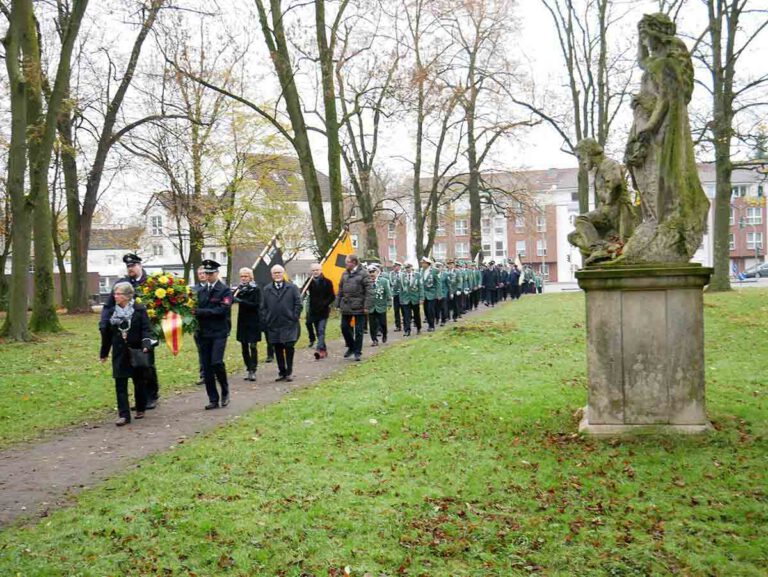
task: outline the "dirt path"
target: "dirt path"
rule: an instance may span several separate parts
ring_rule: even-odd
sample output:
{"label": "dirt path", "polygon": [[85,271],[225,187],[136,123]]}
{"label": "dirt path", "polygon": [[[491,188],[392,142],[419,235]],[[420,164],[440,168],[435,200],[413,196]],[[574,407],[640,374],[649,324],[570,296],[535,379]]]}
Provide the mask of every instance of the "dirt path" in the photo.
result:
{"label": "dirt path", "polygon": [[[275,364],[260,364],[256,382],[244,381],[241,370],[230,377],[231,402],[228,407],[213,411],[203,411],[207,400],[203,387],[184,393],[162,398],[157,409],[147,412],[146,418],[121,428],[114,427],[114,419],[101,423],[62,431],[50,440],[19,446],[0,452],[0,526],[8,524],[21,516],[45,516],[53,509],[70,503],[74,494],[136,464],[142,458],[167,449],[194,436],[211,430],[256,407],[276,402],[292,390],[305,387],[358,363],[343,359],[343,340],[329,342],[329,357],[321,361],[315,361],[309,348],[297,350],[294,366],[294,383],[274,383],[278,370]],[[388,344],[371,349],[367,335],[363,352],[363,360],[391,347],[404,338],[401,332],[396,333],[391,331]],[[477,311],[465,315],[459,324],[490,309],[481,306]],[[430,338],[425,328],[420,336],[414,335],[408,338]]]}

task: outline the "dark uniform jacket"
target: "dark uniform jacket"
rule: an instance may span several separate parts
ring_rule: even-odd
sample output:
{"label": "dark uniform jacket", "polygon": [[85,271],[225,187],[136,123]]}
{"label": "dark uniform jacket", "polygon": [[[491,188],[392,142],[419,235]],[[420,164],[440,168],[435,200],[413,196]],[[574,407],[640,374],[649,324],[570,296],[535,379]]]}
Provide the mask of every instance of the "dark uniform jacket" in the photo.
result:
{"label": "dark uniform jacket", "polygon": [[198,293],[198,301],[196,315],[199,327],[199,337],[204,338],[226,338],[230,332],[231,323],[230,316],[233,299],[231,289],[219,280],[210,288],[202,287]]}
{"label": "dark uniform jacket", "polygon": [[131,284],[135,290],[141,285],[145,283],[148,277],[145,271],[142,269],[142,275],[138,279],[127,276],[119,279],[113,284],[112,290],[105,304],[102,309],[99,324],[99,328],[102,329],[108,324],[114,310],[116,303],[114,296],[114,286],[119,283],[123,282],[127,282]]}
{"label": "dark uniform jacket", "polygon": [[329,279],[322,276],[316,279],[314,278],[310,279],[307,291],[309,296],[309,304],[307,314],[307,320],[311,321],[317,321],[328,318],[330,313],[330,308],[335,299],[333,284]]}
{"label": "dark uniform jacket", "polygon": [[272,283],[264,286],[262,290],[262,302],[260,312],[263,330],[269,343],[291,343],[298,340],[300,333],[300,316],[302,308],[301,298],[299,289],[292,283],[284,281],[280,290]]}
{"label": "dark uniform jacket", "polygon": [[152,332],[150,322],[145,305],[135,304],[133,313],[127,333],[127,339],[124,340],[119,326],[113,325],[109,322],[112,313],[107,317],[106,324],[101,330],[101,341],[100,358],[108,358],[111,348],[112,354],[112,362],[113,378],[129,378],[133,376],[133,370],[130,364],[128,347],[136,349],[150,348],[148,342],[144,342],[144,339],[152,339]]}
{"label": "dark uniform jacket", "polygon": [[259,286],[252,282],[239,285],[234,292],[233,296],[234,302],[239,303],[237,323],[236,338],[240,342],[251,343],[260,342],[262,332],[260,318],[260,311],[262,296],[262,292]]}
{"label": "dark uniform jacket", "polygon": [[373,297],[371,288],[372,282],[368,273],[362,266],[358,265],[352,272],[346,270],[342,275],[339,285],[339,292],[337,298],[337,306],[340,310],[342,314],[361,314],[371,309],[373,301]]}

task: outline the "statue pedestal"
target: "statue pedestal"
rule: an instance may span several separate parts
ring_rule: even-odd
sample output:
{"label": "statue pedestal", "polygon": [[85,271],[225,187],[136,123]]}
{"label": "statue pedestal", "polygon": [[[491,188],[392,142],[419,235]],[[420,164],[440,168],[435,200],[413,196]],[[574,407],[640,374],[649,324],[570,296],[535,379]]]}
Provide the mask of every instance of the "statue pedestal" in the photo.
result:
{"label": "statue pedestal", "polygon": [[699,433],[712,428],[705,413],[703,305],[702,291],[714,270],[695,264],[676,265],[645,265],[583,269],[576,274],[580,287],[586,292],[587,346],[589,390],[588,403],[579,430],[595,436],[672,431],[684,433]]}

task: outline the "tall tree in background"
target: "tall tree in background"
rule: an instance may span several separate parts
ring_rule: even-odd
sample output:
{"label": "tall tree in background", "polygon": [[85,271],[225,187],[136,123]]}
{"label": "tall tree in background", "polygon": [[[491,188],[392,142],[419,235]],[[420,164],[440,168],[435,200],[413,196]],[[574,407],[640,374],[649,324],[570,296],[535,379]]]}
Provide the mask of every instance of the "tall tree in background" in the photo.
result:
{"label": "tall tree in background", "polygon": [[[13,253],[13,267],[9,310],[3,331],[11,339],[29,339],[28,329],[37,332],[53,332],[61,329],[54,306],[53,253],[51,234],[51,209],[48,194],[48,178],[56,132],[56,122],[64,101],[71,69],[71,58],[88,0],[75,0],[65,9],[58,12],[57,25],[62,31],[62,43],[52,87],[45,77],[41,52],[42,42],[32,0],[13,0],[10,9],[3,3],[0,8],[9,21],[9,28],[5,39],[6,63],[11,91],[12,131],[8,174],[9,190],[11,195],[14,226]],[[27,326],[26,311],[26,286],[30,254],[30,221],[34,240],[34,276],[35,286],[32,315]],[[24,175],[28,163],[29,173],[29,194],[24,192]],[[26,162],[20,157],[26,155]],[[24,141],[19,140],[24,133]]]}
{"label": "tall tree in background", "polygon": [[[560,52],[565,67],[569,106],[563,109],[557,101],[551,104],[516,97],[515,101],[538,116],[555,130],[563,140],[564,150],[575,156],[577,143],[584,138],[593,138],[605,148],[608,142],[612,124],[629,96],[629,86],[632,80],[633,62],[627,56],[627,47],[611,44],[610,33],[622,24],[625,14],[616,14],[616,2],[609,0],[539,0],[548,13],[556,30]],[[579,211],[585,214],[589,209],[589,174],[586,166],[580,162],[578,176]]]}
{"label": "tall tree in background", "polygon": [[514,29],[512,12],[515,5],[511,0],[503,0],[495,3],[475,2],[451,4],[441,17],[442,23],[453,44],[447,83],[457,94],[465,125],[467,174],[465,188],[470,207],[470,253],[473,258],[482,251],[482,237],[481,224],[483,204],[482,193],[483,170],[490,160],[490,155],[498,141],[525,126],[530,126],[534,123],[527,119],[518,119],[506,104],[510,94],[516,94],[523,81],[513,63],[505,58],[506,46]]}
{"label": "tall tree in background", "polygon": [[[714,150],[716,175],[716,187],[714,209],[713,256],[715,271],[708,289],[720,291],[730,289],[730,253],[729,242],[730,220],[730,206],[732,191],[731,178],[734,165],[732,158],[733,139],[738,135],[735,127],[738,115],[751,110],[768,106],[765,90],[768,85],[768,72],[751,78],[739,74],[741,61],[755,45],[759,37],[764,37],[768,22],[768,11],[763,4],[749,0],[706,0],[708,23],[707,33],[698,44],[694,56],[704,64],[711,76],[711,83],[706,87],[712,98],[712,117],[707,126],[709,140]],[[757,91],[761,91],[760,97],[756,97]]]}
{"label": "tall tree in background", "polygon": [[[81,198],[77,156],[78,152],[89,157],[77,140],[75,125],[77,120],[82,120],[82,111],[77,107],[78,94],[70,94],[69,78],[67,79],[65,105],[58,117],[58,131],[62,144],[61,151],[66,193],[67,219],[72,271],[72,288],[69,312],[90,312],[89,302],[87,257],[94,216],[102,188],[102,182],[111,148],[126,134],[144,123],[156,120],[162,115],[155,114],[118,126],[123,105],[134,77],[146,38],[154,25],[164,0],[149,0],[139,5],[139,29],[132,46],[128,60],[119,77],[119,81],[113,93],[111,82],[106,82],[101,97],[103,108],[99,117],[101,126],[88,126],[88,131],[95,130],[95,149],[88,160],[87,177],[84,193]],[[115,62],[110,59],[109,77],[117,75]],[[60,12],[65,7],[60,3]]]}

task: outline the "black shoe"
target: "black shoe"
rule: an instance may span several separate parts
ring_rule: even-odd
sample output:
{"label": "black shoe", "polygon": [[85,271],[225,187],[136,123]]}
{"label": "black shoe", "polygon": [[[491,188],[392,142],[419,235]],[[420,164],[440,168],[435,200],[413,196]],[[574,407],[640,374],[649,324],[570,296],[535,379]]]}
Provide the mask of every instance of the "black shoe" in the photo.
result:
{"label": "black shoe", "polygon": [[205,410],[209,410],[218,409],[219,407],[219,403],[217,402],[211,402],[203,408],[205,408]]}
{"label": "black shoe", "polygon": [[229,405],[230,401],[229,395],[228,394],[222,396],[221,405],[221,407],[225,407]]}
{"label": "black shoe", "polygon": [[272,357],[268,356],[265,361],[267,363],[275,362],[274,361],[274,357]]}
{"label": "black shoe", "polygon": [[409,332],[411,331],[405,331],[404,334],[405,337],[409,337],[411,333]]}
{"label": "black shoe", "polygon": [[141,419],[145,417],[145,412],[143,411],[137,411],[135,414],[134,418],[137,419]]}
{"label": "black shoe", "polygon": [[360,360],[361,362],[361,355],[359,354],[355,354],[354,356],[354,360],[359,362]]}
{"label": "black shoe", "polygon": [[372,341],[371,346],[372,347],[377,347],[379,344],[377,340],[373,340],[375,341]]}
{"label": "black shoe", "polygon": [[344,358],[348,358],[352,356],[353,354],[353,353],[352,349],[347,349],[343,356]]}
{"label": "black shoe", "polygon": [[292,376],[290,375],[288,375],[284,377],[284,381],[287,382],[292,382],[293,380]]}
{"label": "black shoe", "polygon": [[308,345],[308,348],[314,348],[315,344],[315,341],[310,341]]}
{"label": "black shoe", "polygon": [[388,336],[384,335],[382,337],[382,343],[386,344],[387,342],[387,337]]}
{"label": "black shoe", "polygon": [[281,382],[287,380],[287,376],[283,375],[280,375],[276,380],[275,378],[275,382]]}
{"label": "black shoe", "polygon": [[130,424],[131,420],[129,419],[131,418],[121,417],[116,420],[115,425],[119,427],[126,426],[124,425]]}
{"label": "black shoe", "polygon": [[435,330],[435,328],[433,327],[429,327],[427,330],[427,332],[434,332]]}
{"label": "black shoe", "polygon": [[396,327],[394,330],[394,332],[401,332],[401,328],[400,327]]}
{"label": "black shoe", "polygon": [[197,382],[195,384],[199,386],[203,385],[205,384],[205,380],[204,377],[201,376]]}
{"label": "black shoe", "polygon": [[247,374],[246,380],[251,381],[256,381],[255,372],[256,371],[248,371],[248,376]]}
{"label": "black shoe", "polygon": [[150,410],[155,409],[157,405],[158,399],[154,398],[156,399],[148,399],[146,406],[146,410]]}
{"label": "black shoe", "polygon": [[319,351],[315,351],[314,354],[314,356],[315,360],[319,360],[321,357],[321,355]]}

